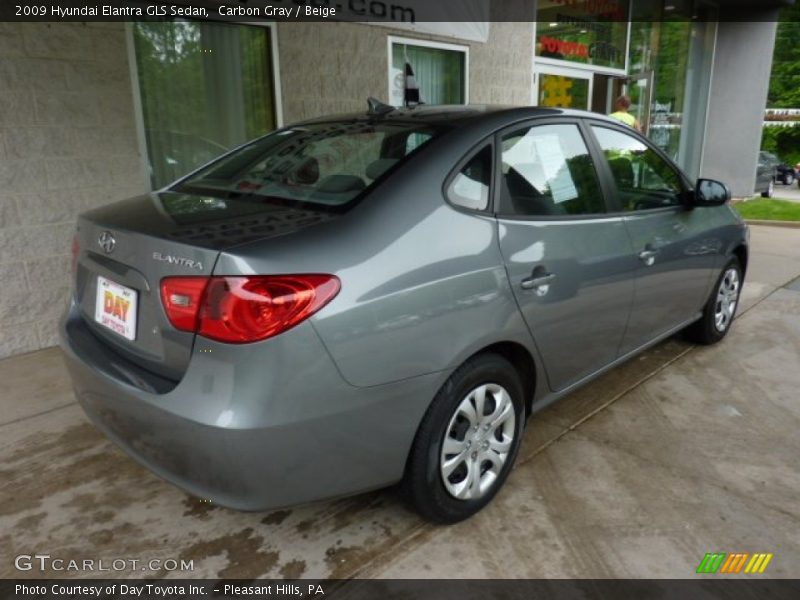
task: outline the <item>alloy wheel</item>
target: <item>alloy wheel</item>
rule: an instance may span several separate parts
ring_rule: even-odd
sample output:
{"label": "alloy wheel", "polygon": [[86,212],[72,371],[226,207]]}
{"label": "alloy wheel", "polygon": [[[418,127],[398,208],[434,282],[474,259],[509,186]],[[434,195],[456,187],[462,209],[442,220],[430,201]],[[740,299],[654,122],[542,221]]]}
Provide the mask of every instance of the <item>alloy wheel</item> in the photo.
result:
{"label": "alloy wheel", "polygon": [[725,273],[721,280],[717,294],[715,309],[715,327],[720,332],[724,332],[729,326],[733,318],[738,301],[740,285],[739,271],[735,268],[729,268]]}

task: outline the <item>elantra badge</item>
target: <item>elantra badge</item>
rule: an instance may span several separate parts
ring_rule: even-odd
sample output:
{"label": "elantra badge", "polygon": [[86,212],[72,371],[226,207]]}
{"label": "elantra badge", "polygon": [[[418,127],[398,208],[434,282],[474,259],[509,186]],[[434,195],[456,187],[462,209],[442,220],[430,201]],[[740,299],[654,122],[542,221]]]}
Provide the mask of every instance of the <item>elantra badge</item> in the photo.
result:
{"label": "elantra badge", "polygon": [[153,259],[156,260],[167,263],[194,269],[202,270],[203,266],[201,262],[186,258],[172,255],[165,255],[157,251],[153,253]]}

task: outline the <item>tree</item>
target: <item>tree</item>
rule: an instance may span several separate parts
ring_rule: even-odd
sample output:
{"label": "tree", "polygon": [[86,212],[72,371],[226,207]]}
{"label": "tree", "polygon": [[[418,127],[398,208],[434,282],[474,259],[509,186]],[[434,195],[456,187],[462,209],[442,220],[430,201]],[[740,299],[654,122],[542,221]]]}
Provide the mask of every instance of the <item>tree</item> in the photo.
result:
{"label": "tree", "polygon": [[777,31],[774,51],[767,106],[771,108],[800,108],[800,43],[800,4],[782,9]]}
{"label": "tree", "polygon": [[[800,4],[782,9],[778,25],[767,102],[768,108],[800,108],[800,43]],[[761,148],[776,154],[787,163],[794,164],[800,162],[800,126],[792,127],[764,127]]]}

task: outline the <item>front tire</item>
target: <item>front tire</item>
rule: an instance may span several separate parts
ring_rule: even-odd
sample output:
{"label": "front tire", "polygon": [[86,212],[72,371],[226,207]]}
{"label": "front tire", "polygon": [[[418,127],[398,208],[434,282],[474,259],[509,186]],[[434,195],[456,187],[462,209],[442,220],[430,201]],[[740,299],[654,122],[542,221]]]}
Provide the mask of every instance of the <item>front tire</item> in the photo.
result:
{"label": "front tire", "polygon": [[774,195],[774,182],[771,180],[768,185],[768,189],[761,193],[761,196],[765,198],[772,198]]}
{"label": "front tire", "polygon": [[710,345],[721,341],[727,334],[735,315],[735,311],[738,306],[743,278],[741,266],[739,260],[734,257],[729,260],[723,270],[703,310],[703,316],[686,330],[689,339],[699,344]]}
{"label": "front tire", "polygon": [[783,184],[789,186],[793,184],[795,180],[795,176],[790,173],[786,173],[783,177]]}
{"label": "front tire", "polygon": [[487,353],[475,356],[455,371],[437,394],[424,417],[416,435],[401,488],[411,506],[428,521],[445,524],[458,522],[475,514],[490,502],[507,478],[518,452],[524,428],[524,389],[518,373],[511,363],[499,355]]}

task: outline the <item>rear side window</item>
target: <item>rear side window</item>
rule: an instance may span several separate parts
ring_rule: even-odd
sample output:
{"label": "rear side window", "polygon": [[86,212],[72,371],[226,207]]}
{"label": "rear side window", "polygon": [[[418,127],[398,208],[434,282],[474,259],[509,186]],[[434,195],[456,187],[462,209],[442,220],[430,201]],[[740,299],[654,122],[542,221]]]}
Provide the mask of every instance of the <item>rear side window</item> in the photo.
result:
{"label": "rear side window", "polygon": [[391,122],[346,121],[314,124],[280,131],[249,144],[194,174],[176,186],[177,191],[203,194],[234,200],[241,198],[290,201],[313,205],[336,207],[344,206],[370,188],[374,182],[412,153],[423,147],[440,133],[438,128],[423,124]]}
{"label": "rear side window", "polygon": [[593,125],[592,128],[609,165],[615,183],[623,211],[633,211],[674,206],[682,204],[683,188],[680,177],[675,169],[654,150],[637,138],[616,130]]}
{"label": "rear side window", "polygon": [[491,176],[492,151],[491,146],[487,145],[472,158],[467,163],[453,178],[447,189],[448,200],[454,205],[473,210],[484,210],[488,208]]}
{"label": "rear side window", "polygon": [[556,124],[528,127],[506,135],[502,139],[502,192],[504,200],[504,212],[519,216],[564,216],[601,214],[605,212],[605,203],[593,162],[577,125],[571,124]]}

